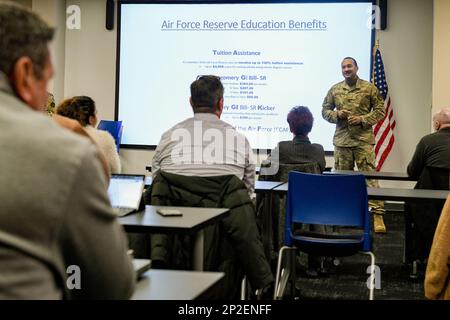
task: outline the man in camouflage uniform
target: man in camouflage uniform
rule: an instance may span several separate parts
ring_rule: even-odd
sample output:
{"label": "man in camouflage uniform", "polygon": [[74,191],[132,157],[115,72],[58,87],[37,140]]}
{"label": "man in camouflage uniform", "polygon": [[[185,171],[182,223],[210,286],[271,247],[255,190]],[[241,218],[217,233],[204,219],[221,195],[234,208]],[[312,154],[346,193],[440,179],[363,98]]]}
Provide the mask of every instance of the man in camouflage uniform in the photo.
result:
{"label": "man in camouflage uniform", "polygon": [[[334,136],[333,143],[335,147],[334,154],[336,170],[353,170],[355,162],[359,171],[375,171],[375,157],[373,147],[375,143],[372,127],[374,125],[383,118],[385,113],[383,100],[379,93],[378,89],[371,83],[361,79],[357,76],[358,66],[356,60],[350,57],[345,57],[341,63],[342,73],[345,80],[334,85],[328,92],[324,100],[322,108],[322,115],[324,119],[331,123],[336,123],[336,130]],[[380,233],[386,232],[386,228],[383,221],[384,206],[382,201],[369,201],[369,205],[374,216],[374,231]],[[367,185],[371,187],[378,187],[378,181],[374,180],[368,180]]]}

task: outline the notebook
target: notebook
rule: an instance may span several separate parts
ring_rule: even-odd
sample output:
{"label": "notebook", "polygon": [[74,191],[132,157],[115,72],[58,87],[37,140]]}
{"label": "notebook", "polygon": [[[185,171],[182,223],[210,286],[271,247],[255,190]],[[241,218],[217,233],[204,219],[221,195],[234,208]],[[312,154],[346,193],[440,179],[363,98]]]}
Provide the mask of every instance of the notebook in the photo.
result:
{"label": "notebook", "polygon": [[113,174],[111,178],[108,190],[108,194],[113,208],[115,213],[119,216],[123,216],[129,214],[138,210],[141,201],[142,195],[144,188],[144,183],[145,175],[139,175]]}

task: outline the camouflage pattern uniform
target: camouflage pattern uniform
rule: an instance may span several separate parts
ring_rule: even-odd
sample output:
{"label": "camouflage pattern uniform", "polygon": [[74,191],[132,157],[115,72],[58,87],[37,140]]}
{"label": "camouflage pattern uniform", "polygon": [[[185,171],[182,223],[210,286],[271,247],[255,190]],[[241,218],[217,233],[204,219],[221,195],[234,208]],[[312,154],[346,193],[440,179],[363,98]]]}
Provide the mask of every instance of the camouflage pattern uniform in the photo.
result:
{"label": "camouflage pattern uniform", "polygon": [[[369,82],[358,78],[355,85],[351,87],[344,81],[335,84],[328,92],[324,100],[322,107],[322,115],[324,119],[331,123],[336,123],[336,129],[333,140],[335,148],[334,154],[336,170],[353,170],[355,162],[359,171],[376,171],[375,158],[373,146],[375,143],[372,127],[385,116],[384,102],[377,88]],[[361,123],[356,125],[350,125],[346,119],[339,119],[336,112],[343,109],[350,111],[353,116],[361,116]],[[372,213],[379,214],[384,214],[384,206],[382,201],[369,201]],[[378,187],[378,180],[367,180],[367,185],[371,187]]]}
{"label": "camouflage pattern uniform", "polygon": [[46,105],[46,111],[49,116],[52,116],[55,112],[55,102],[54,95],[50,93],[46,93],[48,94]]}

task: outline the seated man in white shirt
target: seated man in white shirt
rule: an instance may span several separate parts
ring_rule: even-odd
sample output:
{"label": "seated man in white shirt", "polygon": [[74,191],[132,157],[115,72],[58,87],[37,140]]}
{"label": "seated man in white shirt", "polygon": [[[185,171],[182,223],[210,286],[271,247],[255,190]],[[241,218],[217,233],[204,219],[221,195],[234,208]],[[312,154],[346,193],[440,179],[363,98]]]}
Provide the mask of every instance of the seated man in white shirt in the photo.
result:
{"label": "seated man in white shirt", "polygon": [[229,124],[219,119],[222,113],[224,101],[223,99],[224,89],[219,77],[209,75],[200,77],[191,84],[191,96],[189,101],[194,113],[194,117],[185,120],[177,124],[163,134],[154,155],[152,166],[153,178],[160,169],[166,172],[190,176],[215,176],[232,174],[242,179],[251,196],[254,190],[255,172],[255,166],[252,158],[253,154],[248,141],[245,136],[239,133]]}
{"label": "seated man in white shirt", "polygon": [[[163,134],[154,156],[152,166],[154,182],[153,191],[158,188],[154,186],[162,183],[158,179],[159,171],[183,176],[200,177],[236,176],[243,181],[242,188],[245,196],[245,188],[251,196],[254,192],[255,166],[252,160],[252,151],[246,137],[239,133],[229,124],[219,119],[223,109],[223,99],[224,89],[219,77],[209,75],[200,77],[192,83],[190,88],[191,92],[190,102],[195,116],[179,123]],[[235,290],[230,290],[230,283],[235,289],[237,284],[230,263],[243,268],[253,289],[263,289],[264,294],[270,292],[273,279],[269,264],[266,259],[255,219],[254,207],[250,200],[246,200],[234,193],[229,193],[229,204],[233,201],[230,216],[221,221],[222,236],[219,247],[215,241],[211,241],[212,249],[207,245],[206,253],[215,250],[220,251],[219,260],[213,270],[223,267],[229,278],[222,285],[221,290],[230,294],[227,298],[234,297]],[[152,240],[152,256],[153,262],[165,259],[155,251],[165,253],[176,247],[173,242],[166,241],[154,236]],[[176,187],[193,192],[194,197],[203,192],[199,184],[188,188]],[[161,194],[161,187],[153,198],[152,191],[152,204]],[[161,246],[165,246],[169,243],[166,250],[158,251]],[[212,188],[206,188],[205,198],[207,193],[211,192]],[[172,194],[168,187],[167,194]]]}

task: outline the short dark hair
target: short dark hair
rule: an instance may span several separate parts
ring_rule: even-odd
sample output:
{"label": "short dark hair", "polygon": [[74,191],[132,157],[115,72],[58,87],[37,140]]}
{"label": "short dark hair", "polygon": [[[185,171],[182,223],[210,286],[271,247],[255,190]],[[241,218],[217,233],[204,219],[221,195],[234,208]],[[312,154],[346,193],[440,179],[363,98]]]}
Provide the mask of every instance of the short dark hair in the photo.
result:
{"label": "short dark hair", "polygon": [[358,65],[356,60],[352,57],[346,57],[344,58],[343,58],[342,62],[347,59],[348,59],[352,60],[355,66],[357,67]]}
{"label": "short dark hair", "polygon": [[15,63],[22,57],[29,57],[33,63],[37,77],[41,77],[47,61],[48,52],[48,48],[47,44],[53,39],[54,29],[50,27],[37,15],[23,6],[8,2],[0,2],[0,71],[9,76],[13,70]]}
{"label": "short dark hair", "polygon": [[304,106],[296,106],[291,109],[287,116],[287,121],[290,127],[291,132],[293,132],[296,136],[301,135],[306,136],[312,129],[314,119],[312,114],[308,108]]}
{"label": "short dark hair", "polygon": [[62,116],[77,120],[83,127],[89,124],[89,118],[96,115],[96,108],[95,103],[90,97],[86,96],[75,96],[75,97],[67,99],[63,101],[59,104],[57,108],[56,113]]}
{"label": "short dark hair", "polygon": [[194,112],[201,110],[203,112],[215,112],[217,109],[217,104],[220,99],[223,98],[224,88],[219,77],[212,75],[203,75],[205,76],[200,76],[190,85],[191,97],[192,105]]}

